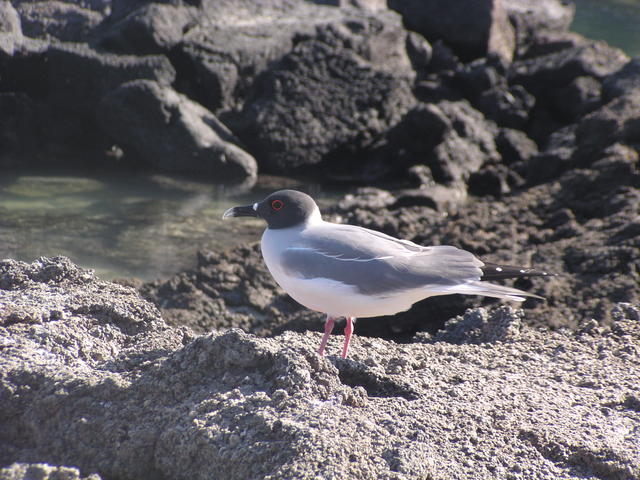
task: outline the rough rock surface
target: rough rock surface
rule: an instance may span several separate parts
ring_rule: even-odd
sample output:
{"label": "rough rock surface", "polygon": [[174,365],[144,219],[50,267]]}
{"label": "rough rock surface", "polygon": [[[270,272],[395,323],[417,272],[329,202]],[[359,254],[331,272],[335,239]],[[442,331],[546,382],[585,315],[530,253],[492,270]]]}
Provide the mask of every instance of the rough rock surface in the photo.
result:
{"label": "rough rock surface", "polygon": [[115,141],[126,149],[132,149],[149,164],[157,166],[164,171],[183,173],[198,173],[220,183],[256,181],[257,167],[254,158],[239,146],[233,135],[210,111],[170,88],[148,80],[140,80],[126,83],[104,96],[99,107],[98,118],[103,130],[109,133]]}
{"label": "rough rock surface", "polygon": [[32,264],[4,260],[0,265],[0,430],[0,479],[26,479],[28,471],[42,478],[211,478],[212,472],[219,478],[363,479],[528,477],[545,479],[572,478],[637,478],[640,473],[640,390],[640,311],[629,304],[617,304],[612,311],[613,322],[608,329],[587,324],[579,333],[540,332],[523,326],[523,312],[506,307],[472,310],[450,322],[435,336],[420,334],[408,345],[356,336],[350,358],[318,357],[314,351],[321,335],[289,333],[265,340],[236,330],[194,337],[188,329],[167,327],[154,307],[129,288],[100,281],[63,258],[37,260]]}
{"label": "rough rock surface", "polygon": [[399,20],[390,12],[386,17],[352,20],[343,26],[320,29],[316,37],[299,43],[261,78],[255,94],[248,99],[236,126],[240,137],[252,151],[260,152],[260,161],[264,171],[291,174],[297,169],[343,160],[351,151],[359,151],[372,143],[373,139],[398,122],[415,102],[410,89],[414,74],[405,51],[405,33],[401,30]]}

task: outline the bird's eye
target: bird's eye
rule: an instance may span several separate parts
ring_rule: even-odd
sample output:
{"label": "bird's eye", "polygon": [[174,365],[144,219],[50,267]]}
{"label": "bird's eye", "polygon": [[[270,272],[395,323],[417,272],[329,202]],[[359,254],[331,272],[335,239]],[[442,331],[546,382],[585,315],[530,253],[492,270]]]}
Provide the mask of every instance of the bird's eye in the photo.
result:
{"label": "bird's eye", "polygon": [[284,205],[284,203],[280,200],[276,199],[271,202],[271,206],[273,210],[278,211],[282,209]]}

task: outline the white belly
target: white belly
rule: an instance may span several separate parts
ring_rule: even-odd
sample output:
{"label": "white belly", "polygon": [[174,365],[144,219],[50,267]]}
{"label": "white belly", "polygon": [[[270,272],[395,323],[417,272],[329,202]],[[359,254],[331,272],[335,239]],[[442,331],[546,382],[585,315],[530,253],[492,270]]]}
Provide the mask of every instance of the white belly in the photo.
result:
{"label": "white belly", "polygon": [[384,297],[374,297],[360,294],[355,287],[325,278],[304,279],[290,276],[279,268],[279,256],[286,246],[282,239],[283,231],[267,229],[263,235],[261,245],[263,257],[270,272],[278,284],[296,301],[309,309],[324,313],[334,317],[348,316],[362,318],[390,315],[409,309],[413,303],[427,297],[430,294],[423,289],[418,290],[397,292]]}

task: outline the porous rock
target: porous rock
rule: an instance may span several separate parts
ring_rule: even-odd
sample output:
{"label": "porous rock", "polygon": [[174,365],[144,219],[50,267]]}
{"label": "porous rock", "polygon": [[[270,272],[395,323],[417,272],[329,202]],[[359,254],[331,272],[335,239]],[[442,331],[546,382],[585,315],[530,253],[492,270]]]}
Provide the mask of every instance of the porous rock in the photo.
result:
{"label": "porous rock", "polygon": [[[262,169],[267,172],[289,173],[336,160],[337,164],[350,153],[359,151],[372,143],[375,138],[397,122],[415,102],[410,87],[414,74],[405,52],[405,36],[399,28],[399,21],[393,13],[381,18],[365,18],[347,23],[338,30],[327,27],[310,39],[300,42],[262,77],[254,95],[246,102],[239,122],[234,126],[239,136],[255,154]],[[315,168],[319,175],[331,174],[331,169]]]}
{"label": "porous rock", "polygon": [[[356,336],[349,359],[318,357],[314,351],[321,334],[288,333],[264,340],[235,329],[196,337],[187,329],[167,328],[155,309],[131,289],[101,281],[60,257],[27,264],[13,261],[1,262],[0,395],[2,400],[0,460],[3,478],[27,478],[22,472],[69,478],[211,478],[212,471],[225,479],[266,478],[398,479],[402,477],[482,478],[488,475],[506,476],[522,472],[531,477],[549,479],[607,475],[630,480],[640,473],[638,437],[631,433],[638,428],[638,375],[640,330],[638,309],[626,303],[615,307],[615,327],[609,330],[587,329],[576,335],[534,331],[521,325],[522,313],[507,307],[490,311],[472,310],[450,324],[439,337],[420,335],[409,345]],[[31,323],[23,314],[7,322],[8,310],[16,307],[59,313]]]}

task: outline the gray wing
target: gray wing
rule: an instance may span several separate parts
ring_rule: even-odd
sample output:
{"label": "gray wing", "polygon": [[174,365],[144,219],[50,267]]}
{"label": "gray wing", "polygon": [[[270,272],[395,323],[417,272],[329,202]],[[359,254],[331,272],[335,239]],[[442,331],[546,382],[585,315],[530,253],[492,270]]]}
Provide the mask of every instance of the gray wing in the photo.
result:
{"label": "gray wing", "polygon": [[363,228],[347,225],[327,224],[304,232],[298,241],[283,252],[281,260],[283,268],[291,275],[306,279],[313,278],[325,278],[354,286],[360,293],[376,295],[397,291],[430,286],[435,287],[445,287],[480,279],[482,262],[470,253],[452,246],[423,247],[405,240],[399,240],[384,234]]}

